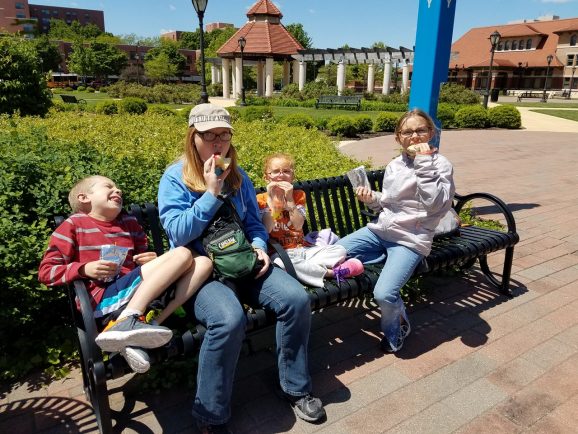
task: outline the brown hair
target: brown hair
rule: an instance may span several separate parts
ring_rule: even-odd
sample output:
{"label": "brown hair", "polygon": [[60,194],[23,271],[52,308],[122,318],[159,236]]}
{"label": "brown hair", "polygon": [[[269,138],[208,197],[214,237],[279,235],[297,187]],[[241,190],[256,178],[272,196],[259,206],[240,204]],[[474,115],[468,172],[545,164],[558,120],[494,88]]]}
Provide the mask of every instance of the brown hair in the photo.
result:
{"label": "brown hair", "polygon": [[286,161],[290,164],[290,168],[294,170],[295,166],[295,162],[294,157],[290,155],[285,153],[275,153],[266,157],[264,161],[263,170],[264,175],[266,175],[267,171],[270,166],[272,160],[277,159],[281,159]]}
{"label": "brown hair", "polygon": [[86,213],[90,212],[90,205],[82,203],[77,199],[80,194],[90,193],[95,182],[96,178],[104,178],[99,175],[91,175],[80,180],[73,186],[69,193],[68,198],[69,203],[72,209],[73,213],[81,212]]}
{"label": "brown hair", "polygon": [[[183,167],[183,182],[191,191],[200,192],[206,191],[206,184],[203,175],[203,162],[200,157],[194,143],[194,136],[197,131],[195,127],[189,127],[184,143],[184,153],[182,157],[184,162]],[[237,151],[231,142],[228,153],[226,157],[231,158],[230,172],[225,181],[225,185],[230,189],[234,191],[241,189],[242,176],[238,169]]]}
{"label": "brown hair", "polygon": [[424,119],[429,129],[432,131],[433,135],[430,141],[436,136],[437,136],[439,132],[432,118],[425,111],[416,108],[409,111],[404,114],[398,121],[394,131],[396,141],[401,144],[400,133],[401,129],[404,124],[409,118],[414,117],[420,117]]}

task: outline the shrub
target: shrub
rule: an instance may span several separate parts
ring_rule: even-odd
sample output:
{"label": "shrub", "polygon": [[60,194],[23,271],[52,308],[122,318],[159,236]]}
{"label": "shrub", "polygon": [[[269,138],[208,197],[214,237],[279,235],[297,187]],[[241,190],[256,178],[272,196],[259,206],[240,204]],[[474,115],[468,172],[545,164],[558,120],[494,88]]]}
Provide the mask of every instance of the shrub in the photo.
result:
{"label": "shrub", "polygon": [[118,114],[119,110],[119,109],[118,105],[116,101],[105,101],[98,103],[96,106],[96,113],[100,114],[109,115]]}
{"label": "shrub", "polygon": [[399,112],[403,112],[407,111],[408,107],[408,103],[397,102],[393,102],[373,101],[361,100],[361,111],[378,111]]}
{"label": "shrub", "polygon": [[452,127],[454,123],[455,113],[456,109],[453,105],[445,103],[440,103],[437,108],[437,118],[440,122],[442,128],[446,129]]}
{"label": "shrub", "polygon": [[84,91],[86,90],[86,86],[81,85],[79,86],[78,86],[76,90],[79,91]]}
{"label": "shrub", "polygon": [[151,106],[147,109],[147,113],[152,114],[156,114],[164,116],[176,116],[176,112],[173,110],[167,107],[163,106]]}
{"label": "shrub", "polygon": [[500,105],[489,109],[488,114],[489,122],[491,126],[501,128],[516,129],[521,127],[521,117],[520,113],[516,107],[509,105]]}
{"label": "shrub", "polygon": [[488,114],[486,109],[479,105],[474,105],[470,106],[465,106],[461,108],[456,112],[455,117],[455,123],[458,128],[485,128],[488,123]]}
{"label": "shrub", "polygon": [[305,114],[299,113],[288,115],[281,119],[282,123],[289,126],[298,126],[310,129],[314,127],[315,123],[314,119],[310,116]]}
{"label": "shrub", "polygon": [[356,137],[357,131],[354,119],[352,117],[344,115],[339,115],[330,119],[327,124],[327,128],[332,135],[340,135],[346,137]]}
{"label": "shrub", "polygon": [[440,89],[439,100],[440,103],[467,104],[480,104],[480,98],[479,94],[467,88],[462,85],[454,83],[444,83]]}
{"label": "shrub", "polygon": [[373,126],[373,122],[372,118],[366,115],[362,115],[355,118],[355,126],[358,133],[364,133],[369,132],[372,130]]}
{"label": "shrub", "polygon": [[269,120],[273,119],[273,110],[269,107],[261,107],[249,106],[242,110],[239,111],[242,119],[246,121],[263,120]]}
{"label": "shrub", "polygon": [[95,88],[94,88],[90,86],[89,85],[86,89],[86,91],[90,93],[94,93],[95,92]]}
{"label": "shrub", "polygon": [[317,118],[315,121],[315,125],[318,130],[326,130],[329,119],[327,118]]}
{"label": "shrub", "polygon": [[299,88],[298,84],[294,83],[290,83],[283,87],[282,91],[281,92],[281,97],[284,98],[299,100],[303,99],[303,97],[300,91],[299,92]]}
{"label": "shrub", "polygon": [[381,112],[377,116],[374,122],[373,129],[376,132],[384,132],[382,131],[390,132],[394,131],[398,121],[402,115],[401,113],[397,113]]}
{"label": "shrub", "polygon": [[223,95],[223,85],[220,83],[211,83],[208,87],[208,92],[209,96],[214,96],[218,97]]}
{"label": "shrub", "polygon": [[120,112],[125,113],[138,115],[142,114],[146,112],[148,107],[146,103],[143,99],[137,98],[132,98],[128,97],[130,98],[125,98],[121,100],[119,104],[120,108]]}

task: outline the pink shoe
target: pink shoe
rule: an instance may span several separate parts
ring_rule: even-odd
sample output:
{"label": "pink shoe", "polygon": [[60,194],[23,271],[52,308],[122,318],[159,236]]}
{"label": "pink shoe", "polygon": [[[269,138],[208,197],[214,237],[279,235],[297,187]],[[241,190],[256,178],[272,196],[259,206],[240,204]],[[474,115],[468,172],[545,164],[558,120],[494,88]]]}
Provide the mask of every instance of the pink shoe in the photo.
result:
{"label": "pink shoe", "polygon": [[333,268],[334,274],[338,284],[342,282],[347,278],[360,275],[364,272],[364,268],[363,263],[359,260],[355,258],[351,258]]}

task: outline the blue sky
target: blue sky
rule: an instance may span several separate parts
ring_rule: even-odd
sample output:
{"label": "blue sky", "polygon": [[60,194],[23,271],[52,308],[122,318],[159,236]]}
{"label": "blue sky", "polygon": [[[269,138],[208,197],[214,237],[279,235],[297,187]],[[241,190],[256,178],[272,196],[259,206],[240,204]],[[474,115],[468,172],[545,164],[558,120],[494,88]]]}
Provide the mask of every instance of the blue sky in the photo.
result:
{"label": "blue sky", "polygon": [[[418,2],[428,0],[359,0],[355,1],[335,0],[278,0],[273,2],[282,10],[284,24],[301,23],[311,38],[315,48],[334,48],[347,44],[351,47],[369,46],[377,40],[393,47],[404,46],[411,48],[414,44],[416,30]],[[106,30],[118,35],[134,33],[139,36],[158,36],[161,32],[173,30],[192,31],[198,27],[198,20],[190,0],[32,0],[30,3],[104,10]],[[578,17],[578,0],[457,0],[453,38],[454,42],[470,28],[502,24],[515,20],[532,19],[546,15],[559,15],[561,19]],[[246,22],[246,11],[254,4],[254,0],[208,0],[205,23],[218,21],[232,23],[238,27]]]}

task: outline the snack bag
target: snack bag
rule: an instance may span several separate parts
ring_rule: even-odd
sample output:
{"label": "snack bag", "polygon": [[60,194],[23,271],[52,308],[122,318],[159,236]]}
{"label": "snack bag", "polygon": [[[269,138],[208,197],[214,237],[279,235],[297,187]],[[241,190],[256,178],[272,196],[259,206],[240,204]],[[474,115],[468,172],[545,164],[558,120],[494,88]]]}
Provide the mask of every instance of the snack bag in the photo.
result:
{"label": "snack bag", "polygon": [[273,220],[277,220],[280,218],[284,208],[284,204],[282,200],[275,196],[273,197],[272,198],[272,205],[271,216]]}
{"label": "snack bag", "polygon": [[222,157],[220,153],[216,153],[212,156],[215,160],[215,173],[218,177],[219,176],[228,168],[231,163],[231,158]]}
{"label": "snack bag", "polygon": [[121,266],[124,262],[126,258],[129,249],[127,247],[123,247],[114,245],[102,245],[100,252],[100,259],[115,262],[117,265],[117,269],[115,277],[107,278],[102,281],[107,282],[113,281],[120,271]]}
{"label": "snack bag", "polygon": [[359,166],[347,172],[347,177],[348,175],[349,180],[353,187],[355,189],[359,187],[366,187],[371,190],[371,187],[369,181],[366,174],[365,167],[363,166]]}

